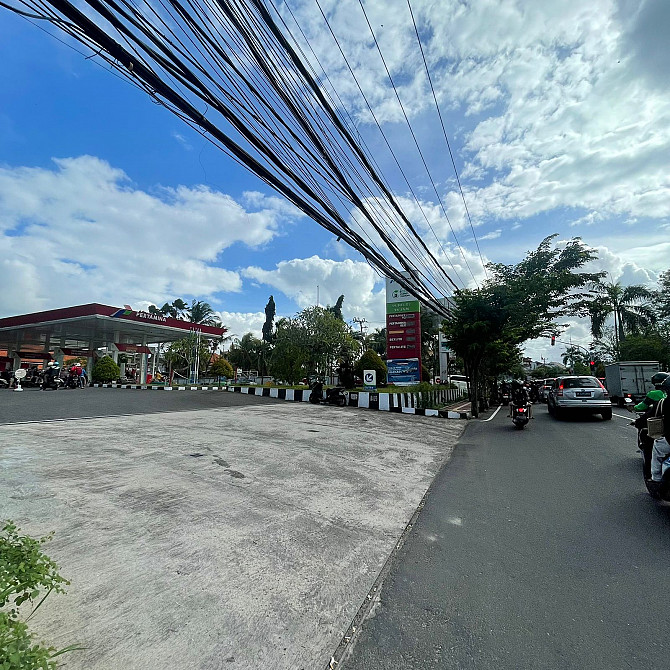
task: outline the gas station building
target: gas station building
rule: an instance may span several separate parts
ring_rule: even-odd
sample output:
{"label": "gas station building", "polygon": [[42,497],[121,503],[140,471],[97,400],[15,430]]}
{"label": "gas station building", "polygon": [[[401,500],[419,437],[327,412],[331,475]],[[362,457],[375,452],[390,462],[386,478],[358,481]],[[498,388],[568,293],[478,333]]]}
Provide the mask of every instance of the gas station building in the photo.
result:
{"label": "gas station building", "polygon": [[148,355],[152,352],[147,345],[173,342],[196,332],[205,339],[217,339],[225,334],[226,329],[194,323],[148,312],[93,303],[77,306],[51,310],[16,316],[0,318],[0,353],[3,349],[6,355],[0,355],[0,370],[8,364],[15,370],[26,366],[26,361],[45,360],[56,360],[62,366],[65,355],[88,358],[87,370],[90,377],[98,350],[104,347],[117,363],[119,352],[140,354],[140,383],[146,382]]}

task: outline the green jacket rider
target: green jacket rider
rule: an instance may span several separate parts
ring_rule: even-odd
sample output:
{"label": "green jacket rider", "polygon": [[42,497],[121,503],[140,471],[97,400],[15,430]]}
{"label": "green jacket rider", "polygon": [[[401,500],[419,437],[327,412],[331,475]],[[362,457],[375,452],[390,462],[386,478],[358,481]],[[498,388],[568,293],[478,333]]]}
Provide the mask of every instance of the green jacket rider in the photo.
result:
{"label": "green jacket rider", "polygon": [[656,386],[654,390],[648,392],[645,397],[641,402],[634,406],[634,411],[639,412],[646,412],[653,407],[661,400],[666,397],[666,393],[660,389],[661,385],[669,375],[663,372],[660,372],[653,375],[650,382]]}

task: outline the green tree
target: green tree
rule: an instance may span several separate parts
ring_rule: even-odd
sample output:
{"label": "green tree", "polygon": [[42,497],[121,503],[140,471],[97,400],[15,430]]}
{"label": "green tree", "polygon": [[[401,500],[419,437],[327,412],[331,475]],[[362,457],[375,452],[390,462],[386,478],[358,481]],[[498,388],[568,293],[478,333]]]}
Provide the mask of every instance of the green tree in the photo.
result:
{"label": "green tree", "polygon": [[274,376],[292,383],[306,376],[316,375],[322,377],[332,374],[342,355],[343,347],[357,353],[359,345],[350,334],[347,325],[324,307],[313,306],[301,311],[293,318],[282,319],[277,323],[274,347],[270,361],[270,370]]}
{"label": "green tree", "polygon": [[343,322],[342,307],[345,296],[341,294],[333,307],[327,305],[326,310],[334,315],[338,319]]}
{"label": "green tree", "polygon": [[386,347],[387,341],[386,328],[378,329],[378,328],[364,339],[364,345],[366,348],[374,350],[380,357],[385,358],[386,354]]}
{"label": "green tree", "polygon": [[641,285],[624,286],[618,282],[611,282],[605,283],[597,282],[592,285],[591,295],[582,302],[590,317],[592,334],[597,340],[602,337],[606,322],[612,316],[614,323],[614,334],[617,352],[627,335],[637,335],[643,330],[653,325],[657,319],[653,309],[649,303],[653,296],[652,291]]}
{"label": "green tree", "polygon": [[167,348],[163,356],[164,360],[170,367],[175,372],[184,377],[189,377],[195,366],[196,359],[198,362],[198,374],[205,372],[209,364],[212,354],[208,341],[206,339],[198,338],[197,333],[193,332],[186,337],[171,343]]}
{"label": "green tree", "polygon": [[221,327],[222,325],[220,320],[209,303],[194,299],[191,304],[185,311],[188,321],[198,324],[217,327]]}
{"label": "green tree", "polygon": [[670,347],[667,341],[658,333],[650,333],[646,335],[632,335],[627,337],[624,341],[620,343],[620,350],[621,360],[640,361],[659,361],[664,369],[670,368]]}
{"label": "green tree", "polygon": [[262,351],[262,341],[256,337],[250,331],[240,338],[234,340],[230,347],[228,354],[228,359],[233,366],[245,370],[257,369],[261,367]]}
{"label": "green tree", "polygon": [[211,364],[209,371],[210,374],[217,377],[225,377],[229,379],[234,378],[234,372],[232,367],[229,361],[224,358],[220,356]]}
{"label": "green tree", "polygon": [[100,383],[105,383],[118,380],[120,375],[120,368],[110,356],[104,356],[96,361],[93,367],[92,374],[92,381]]}
{"label": "green tree", "polygon": [[659,288],[654,294],[654,298],[659,319],[666,321],[670,326],[670,270],[667,270],[660,274],[658,284]]}
{"label": "green tree", "polygon": [[465,371],[471,381],[471,394],[472,412],[477,417],[481,390],[480,375],[486,358],[496,355],[501,346],[518,346],[527,340],[556,333],[561,327],[556,320],[567,315],[584,314],[588,308],[582,303],[588,298],[585,288],[602,278],[603,273],[577,272],[583,265],[596,257],[595,252],[584,245],[579,238],[572,239],[559,248],[552,245],[556,234],[544,239],[535,251],[529,252],[521,262],[514,265],[488,264],[489,278],[479,289],[465,289],[454,294],[451,318],[445,321],[443,328],[448,344],[464,362]]}
{"label": "green tree", "polygon": [[378,386],[382,386],[386,385],[387,379],[387,369],[386,365],[378,354],[373,349],[368,349],[363,354],[354,367],[355,372],[359,377],[363,377],[363,370],[376,370],[377,374],[377,382]]}
{"label": "green tree", "polygon": [[535,379],[554,378],[566,374],[565,368],[549,365],[542,365],[531,371],[530,376]]}
{"label": "green tree", "polygon": [[262,328],[262,339],[269,344],[273,343],[274,335],[274,321],[276,313],[276,306],[272,295],[271,294],[265,308],[265,312],[266,318]]}

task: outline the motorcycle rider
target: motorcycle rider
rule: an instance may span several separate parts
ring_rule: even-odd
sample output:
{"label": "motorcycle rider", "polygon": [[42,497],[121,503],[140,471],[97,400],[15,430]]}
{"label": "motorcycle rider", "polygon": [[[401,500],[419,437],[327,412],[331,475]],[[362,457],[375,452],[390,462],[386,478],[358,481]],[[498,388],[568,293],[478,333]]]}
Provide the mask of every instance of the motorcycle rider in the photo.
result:
{"label": "motorcycle rider", "polygon": [[648,392],[644,399],[636,405],[632,409],[641,415],[631,423],[639,430],[638,445],[642,451],[644,463],[643,468],[643,472],[645,480],[651,480],[651,463],[654,440],[647,435],[647,418],[654,415],[656,404],[662,399],[666,397],[666,393],[662,390],[661,385],[666,379],[670,377],[668,373],[660,372],[653,375],[650,381],[655,387],[652,391]]}
{"label": "motorcycle rider", "polygon": [[513,417],[513,408],[521,406],[523,407],[528,406],[529,419],[531,416],[529,397],[529,394],[522,381],[516,379],[512,381],[511,388],[511,397],[509,417]]}
{"label": "motorcycle rider", "polygon": [[658,401],[666,397],[666,393],[662,390],[661,386],[670,374],[663,372],[658,372],[651,377],[651,382],[655,388],[647,393],[645,397],[641,402],[634,406],[633,410],[637,412],[646,412],[654,408]]}
{"label": "motorcycle rider", "polygon": [[663,462],[670,454],[670,444],[667,439],[670,437],[670,403],[667,399],[670,394],[670,374],[663,381],[660,386],[660,391],[664,392],[665,398],[662,407],[663,428],[664,436],[655,440],[653,445],[651,459],[651,478],[646,482],[649,491],[652,496],[657,496],[662,480],[662,466]]}

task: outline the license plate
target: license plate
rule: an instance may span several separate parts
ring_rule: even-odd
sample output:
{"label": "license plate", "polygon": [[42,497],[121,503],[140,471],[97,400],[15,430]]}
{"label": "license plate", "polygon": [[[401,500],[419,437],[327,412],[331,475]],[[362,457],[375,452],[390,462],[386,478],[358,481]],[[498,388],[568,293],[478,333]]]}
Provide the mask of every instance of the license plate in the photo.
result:
{"label": "license plate", "polygon": [[575,395],[580,398],[590,398],[591,396],[591,392],[585,391],[577,391]]}

